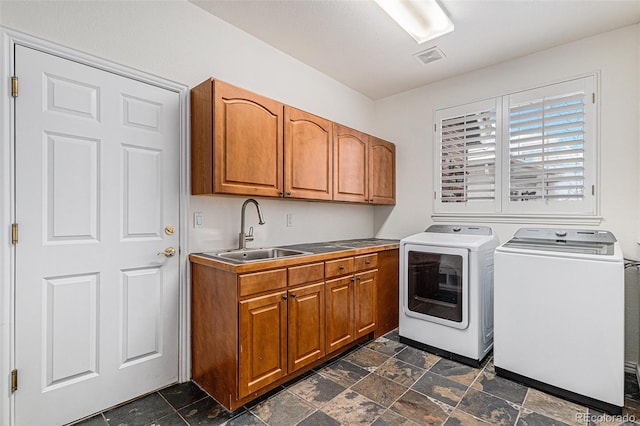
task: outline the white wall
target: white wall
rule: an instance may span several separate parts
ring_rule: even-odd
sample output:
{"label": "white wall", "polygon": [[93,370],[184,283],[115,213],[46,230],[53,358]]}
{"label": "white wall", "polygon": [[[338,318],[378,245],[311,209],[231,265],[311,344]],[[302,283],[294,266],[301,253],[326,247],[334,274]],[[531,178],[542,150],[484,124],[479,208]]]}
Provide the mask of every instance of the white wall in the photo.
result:
{"label": "white wall", "polygon": [[[376,131],[382,137],[394,141],[397,145],[398,164],[397,187],[397,207],[391,211],[378,208],[375,215],[375,226],[379,236],[399,238],[420,231],[432,222],[433,204],[433,109],[465,103],[590,73],[600,70],[600,185],[602,222],[599,228],[612,231],[620,242],[626,257],[636,258],[640,221],[639,207],[640,203],[639,130],[639,26],[635,25],[557,47],[452,78],[381,100],[376,103]],[[638,281],[637,274],[627,274],[627,348],[626,359],[635,362],[639,361]],[[522,225],[490,223],[503,243]]]}
{"label": "white wall", "polygon": [[[371,131],[374,104],[371,100],[230,25],[186,1],[2,1],[0,5],[0,25],[70,47],[193,87],[212,76],[365,132]],[[369,206],[298,202],[260,199],[268,224],[255,229],[256,239],[250,246],[294,243],[352,237],[371,237],[373,233],[373,208]],[[217,197],[191,197],[190,212],[199,211],[205,214],[205,227],[201,229],[190,228],[191,252],[236,246],[240,223],[240,207],[244,198]],[[284,227],[286,213],[294,213],[294,227]],[[254,224],[255,216],[248,215],[247,224]]]}
{"label": "white wall", "polygon": [[[381,100],[376,102],[376,131],[382,137],[394,141],[397,145],[399,170],[398,177],[398,205],[392,212],[377,212],[376,227],[380,235],[400,237],[419,231],[430,223],[433,210],[433,111],[438,108],[465,103],[590,73],[601,71],[600,94],[600,190],[602,222],[599,227],[613,232],[618,238],[626,255],[634,258],[639,220],[639,150],[638,137],[639,67],[638,26],[634,25],[455,77]],[[503,242],[521,225],[493,224]]]}

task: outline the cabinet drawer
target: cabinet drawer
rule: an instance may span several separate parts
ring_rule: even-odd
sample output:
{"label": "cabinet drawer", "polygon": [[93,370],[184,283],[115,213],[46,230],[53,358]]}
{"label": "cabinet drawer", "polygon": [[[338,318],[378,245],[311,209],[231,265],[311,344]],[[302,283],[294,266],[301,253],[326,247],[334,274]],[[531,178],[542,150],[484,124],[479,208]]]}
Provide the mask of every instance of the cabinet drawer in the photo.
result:
{"label": "cabinet drawer", "polygon": [[293,267],[288,268],[288,285],[293,286],[306,283],[311,283],[324,280],[324,263],[318,263]]}
{"label": "cabinet drawer", "polygon": [[278,270],[268,271],[242,275],[238,276],[238,280],[239,296],[241,297],[256,293],[274,290],[287,287],[287,273],[286,269],[280,269]]}
{"label": "cabinet drawer", "polygon": [[361,271],[376,268],[377,266],[377,261],[378,255],[376,253],[372,254],[359,256],[356,256],[354,262],[355,262],[354,271]]}
{"label": "cabinet drawer", "polygon": [[349,257],[325,262],[325,277],[330,278],[352,273],[354,270],[354,261],[353,257]]}

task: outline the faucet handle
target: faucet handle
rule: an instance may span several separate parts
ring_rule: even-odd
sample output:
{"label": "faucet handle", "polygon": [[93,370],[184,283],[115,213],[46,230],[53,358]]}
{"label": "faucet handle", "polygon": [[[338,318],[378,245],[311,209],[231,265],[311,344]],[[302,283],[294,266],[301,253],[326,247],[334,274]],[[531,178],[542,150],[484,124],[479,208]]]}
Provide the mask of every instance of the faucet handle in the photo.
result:
{"label": "faucet handle", "polygon": [[248,241],[252,241],[254,239],[253,232],[253,227],[250,227],[248,232],[245,237],[246,240]]}

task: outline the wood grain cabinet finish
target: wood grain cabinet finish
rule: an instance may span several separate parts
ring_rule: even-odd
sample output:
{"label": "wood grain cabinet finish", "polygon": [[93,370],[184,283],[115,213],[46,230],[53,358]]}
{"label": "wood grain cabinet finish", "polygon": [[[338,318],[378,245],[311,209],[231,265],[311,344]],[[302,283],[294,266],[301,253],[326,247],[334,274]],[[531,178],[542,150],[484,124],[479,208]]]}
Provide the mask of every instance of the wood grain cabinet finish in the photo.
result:
{"label": "wood grain cabinet finish", "polygon": [[285,106],[284,115],[285,128],[284,143],[285,162],[284,167],[284,196],[299,199],[332,200],[333,196],[333,123],[327,120],[289,106]]}
{"label": "wood grain cabinet finish", "polygon": [[334,352],[355,340],[376,330],[377,326],[377,268],[377,253],[333,260],[325,262],[325,277],[343,276],[339,278],[326,281],[327,310],[326,315],[326,341],[327,353]]}
{"label": "wood grain cabinet finish", "polygon": [[244,397],[255,391],[276,381],[287,374],[287,301],[286,292],[277,292],[275,293],[244,300],[239,303],[239,350],[240,354],[239,367],[239,397]]}
{"label": "wood grain cabinet finish", "polygon": [[210,79],[191,89],[191,180],[192,194],[227,194],[380,204],[395,204],[395,146],[388,142],[218,80]]}
{"label": "wood grain cabinet finish", "polygon": [[325,355],[325,286],[324,282],[295,288],[288,291],[288,372],[291,373],[320,359]]}
{"label": "wood grain cabinet finish", "polygon": [[334,352],[353,341],[354,337],[353,293],[353,276],[349,276],[329,281],[326,282],[326,343],[327,353]]}
{"label": "wood grain cabinet finish", "polygon": [[378,267],[376,288],[377,296],[377,326],[375,334],[376,338],[381,336],[398,327],[399,323],[399,249],[377,252],[377,269]]}
{"label": "wood grain cabinet finish", "polygon": [[283,267],[243,273],[236,273],[192,262],[192,379],[229,410],[235,410],[259,396],[318,365],[339,353],[374,336],[378,336],[398,326],[398,249],[338,258],[332,257],[312,263],[296,263]]}
{"label": "wood grain cabinet finish", "polygon": [[368,177],[367,172],[369,135],[363,133],[338,124],[334,124],[334,190],[333,199],[337,201],[346,201],[364,203],[368,201]]}
{"label": "wood grain cabinet finish", "polygon": [[191,154],[192,176],[192,194],[235,194],[279,197],[283,190],[283,125],[284,105],[276,101],[217,80],[210,79],[192,89],[192,150]]}
{"label": "wood grain cabinet finish", "polygon": [[395,179],[396,175],[395,156],[395,145],[391,143],[375,137],[371,136],[369,140],[368,171],[368,201],[373,204],[390,205],[395,205],[396,201],[396,190]]}

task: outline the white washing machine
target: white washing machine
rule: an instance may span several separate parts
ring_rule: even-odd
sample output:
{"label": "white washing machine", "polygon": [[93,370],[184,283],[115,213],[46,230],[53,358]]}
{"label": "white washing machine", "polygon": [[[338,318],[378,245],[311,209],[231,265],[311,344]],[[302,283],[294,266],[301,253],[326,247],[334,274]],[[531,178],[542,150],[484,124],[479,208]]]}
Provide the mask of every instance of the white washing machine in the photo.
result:
{"label": "white washing machine", "polygon": [[613,235],[608,231],[525,228],[518,231],[511,240],[496,249],[495,258],[495,326],[494,363],[497,374],[597,409],[614,414],[620,414],[624,403],[624,260],[620,247]]}
{"label": "white washing machine", "polygon": [[401,342],[453,359],[475,366],[479,365],[491,349],[493,342],[493,256],[498,240],[489,227],[450,225],[432,225],[426,231],[403,239],[400,243],[400,304],[399,333]]}

